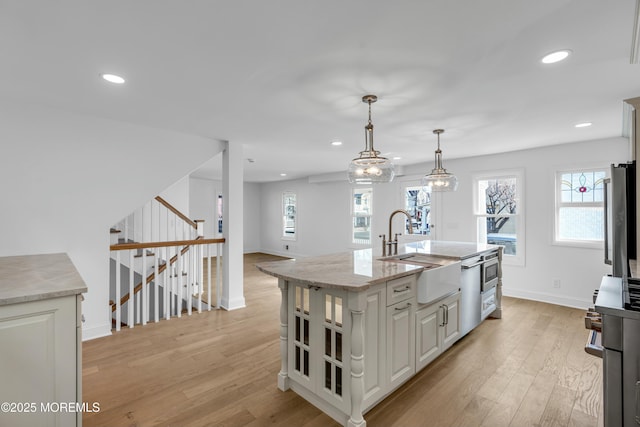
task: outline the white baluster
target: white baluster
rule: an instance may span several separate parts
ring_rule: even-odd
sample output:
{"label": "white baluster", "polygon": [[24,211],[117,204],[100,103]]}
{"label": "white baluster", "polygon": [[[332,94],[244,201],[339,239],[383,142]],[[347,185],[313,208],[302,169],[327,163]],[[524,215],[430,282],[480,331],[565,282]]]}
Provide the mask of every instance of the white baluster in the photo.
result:
{"label": "white baluster", "polygon": [[121,331],[121,308],[120,301],[121,295],[120,297],[121,291],[121,251],[116,251],[116,267],[115,271],[116,279],[115,299],[116,309],[116,331]]}
{"label": "white baluster", "polygon": [[192,245],[186,253],[186,269],[187,273],[186,280],[186,298],[187,312],[189,316],[192,314],[192,308],[193,288],[192,284],[193,276],[192,266],[193,252],[193,247]]}
{"label": "white baluster", "polygon": [[169,260],[169,247],[162,248],[163,252],[165,264],[165,269],[163,278],[164,288],[164,313],[166,320],[170,320],[170,294],[169,289],[171,285],[171,268]]}
{"label": "white baluster", "polygon": [[197,273],[196,278],[197,276],[197,281],[198,290],[197,288],[198,304],[198,313],[202,313],[202,303],[203,281],[203,258],[202,260],[203,252],[203,245],[198,245],[196,249],[197,256],[196,261]]}
{"label": "white baluster", "polygon": [[182,304],[182,275],[183,267],[182,256],[179,246],[177,249],[177,271],[176,275],[177,285],[177,305],[176,303],[177,309],[177,317],[181,318]]}
{"label": "white baluster", "polygon": [[220,262],[221,254],[221,244],[218,242],[216,250],[216,308],[219,309],[221,304],[221,289],[222,285],[221,266]]}
{"label": "white baluster", "polygon": [[142,290],[141,288],[142,296],[141,306],[142,310],[141,317],[142,321],[142,325],[146,325],[148,316],[148,307],[149,303],[148,298],[147,274],[147,250],[143,248],[142,251]]}
{"label": "white baluster", "polygon": [[128,312],[128,317],[127,322],[130,328],[133,328],[135,323],[134,312],[135,304],[134,297],[134,250],[129,250],[129,289]]}
{"label": "white baluster", "polygon": [[160,284],[159,275],[160,275],[159,268],[159,255],[161,252],[161,248],[157,248],[156,253],[154,257],[154,278],[153,282],[154,296],[154,321],[157,322],[159,321],[159,295],[160,289],[159,282]]}
{"label": "white baluster", "polygon": [[207,276],[208,274],[207,284],[208,311],[211,311],[212,303],[212,286],[211,253],[211,244],[206,245],[207,263]]}

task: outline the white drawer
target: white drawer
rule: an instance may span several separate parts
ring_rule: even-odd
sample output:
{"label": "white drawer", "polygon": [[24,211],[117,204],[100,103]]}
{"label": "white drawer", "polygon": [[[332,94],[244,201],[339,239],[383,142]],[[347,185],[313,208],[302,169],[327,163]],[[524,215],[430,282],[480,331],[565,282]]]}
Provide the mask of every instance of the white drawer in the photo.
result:
{"label": "white drawer", "polygon": [[387,298],[386,305],[389,306],[408,299],[413,298],[416,294],[416,275],[411,275],[395,279],[387,282]]}
{"label": "white drawer", "polygon": [[497,308],[496,303],[496,298],[495,294],[497,289],[494,287],[488,291],[481,293],[481,319],[483,320],[486,318]]}

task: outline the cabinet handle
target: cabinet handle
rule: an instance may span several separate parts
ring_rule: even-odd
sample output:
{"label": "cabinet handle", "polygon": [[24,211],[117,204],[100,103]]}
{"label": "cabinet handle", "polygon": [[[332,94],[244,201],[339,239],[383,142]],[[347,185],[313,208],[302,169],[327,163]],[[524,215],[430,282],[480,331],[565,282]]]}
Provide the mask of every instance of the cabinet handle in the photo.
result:
{"label": "cabinet handle", "polygon": [[444,327],[446,323],[445,322],[445,316],[446,316],[445,312],[444,305],[442,305],[438,308],[442,309],[442,323],[438,326],[443,327]]}
{"label": "cabinet handle", "polygon": [[403,289],[393,289],[393,292],[397,294],[406,292],[410,290],[412,288],[408,285]]}
{"label": "cabinet handle", "polygon": [[443,304],[444,308],[445,320],[444,324],[447,325],[448,323],[448,306],[447,304]]}
{"label": "cabinet handle", "polygon": [[402,308],[396,307],[395,308],[396,311],[402,311],[407,309],[410,308],[411,304],[412,303],[407,303],[405,307]]}

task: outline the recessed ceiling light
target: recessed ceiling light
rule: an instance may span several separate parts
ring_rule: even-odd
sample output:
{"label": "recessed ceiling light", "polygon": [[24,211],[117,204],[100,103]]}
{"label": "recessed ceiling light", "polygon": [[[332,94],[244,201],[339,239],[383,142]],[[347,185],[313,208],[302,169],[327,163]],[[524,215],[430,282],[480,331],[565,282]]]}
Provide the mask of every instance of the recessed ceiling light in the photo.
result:
{"label": "recessed ceiling light", "polygon": [[391,159],[395,160],[399,160],[403,158],[399,156],[398,156],[396,156]]}
{"label": "recessed ceiling light", "polygon": [[287,176],[287,174],[285,173],[281,173],[280,176],[283,177]]}
{"label": "recessed ceiling light", "polygon": [[590,122],[582,122],[584,123],[579,123],[575,125],[576,128],[580,128],[587,127],[591,126],[593,124]]}
{"label": "recessed ceiling light", "polygon": [[571,51],[572,50],[565,49],[564,50],[560,50],[558,51],[552,52],[544,56],[541,61],[546,64],[550,64],[555,63],[561,61],[565,59],[570,55]]}
{"label": "recessed ceiling light", "polygon": [[331,142],[331,145],[336,146],[341,146],[342,144],[342,142],[340,141],[335,141]]}
{"label": "recessed ceiling light", "polygon": [[121,84],[125,83],[125,79],[120,76],[112,74],[101,74],[100,76],[105,80],[109,82],[117,84]]}

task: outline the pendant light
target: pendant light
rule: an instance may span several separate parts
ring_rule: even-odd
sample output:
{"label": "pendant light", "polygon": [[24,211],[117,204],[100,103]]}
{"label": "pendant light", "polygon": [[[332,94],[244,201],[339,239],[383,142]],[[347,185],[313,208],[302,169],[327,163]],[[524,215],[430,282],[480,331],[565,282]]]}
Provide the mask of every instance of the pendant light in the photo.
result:
{"label": "pendant light", "polygon": [[371,119],[371,104],[377,101],[377,96],[373,95],[365,95],[362,99],[363,103],[368,103],[369,107],[369,118],[368,123],[365,127],[365,150],[360,152],[358,157],[353,159],[350,163],[348,170],[348,178],[350,183],[364,184],[392,182],[394,176],[394,165],[387,158],[380,156],[380,152],[375,150],[373,144],[373,125]]}
{"label": "pendant light", "polygon": [[432,132],[437,135],[437,149],[435,152],[435,167],[430,174],[425,175],[422,179],[422,187],[428,187],[432,191],[456,191],[458,183],[456,176],[448,172],[442,165],[442,152],[440,148],[440,134],[445,132],[443,129],[436,129]]}

